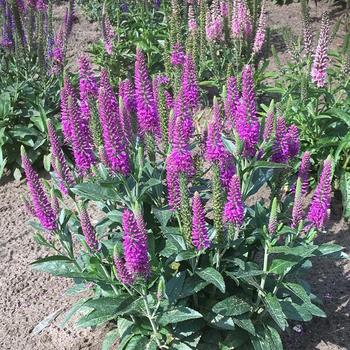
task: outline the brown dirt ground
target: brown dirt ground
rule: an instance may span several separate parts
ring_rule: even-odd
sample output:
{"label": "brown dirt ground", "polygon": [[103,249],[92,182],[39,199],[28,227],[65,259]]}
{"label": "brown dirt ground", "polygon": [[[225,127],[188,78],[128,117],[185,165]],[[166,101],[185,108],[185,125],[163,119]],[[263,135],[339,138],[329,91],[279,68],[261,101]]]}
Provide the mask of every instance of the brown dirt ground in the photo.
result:
{"label": "brown dirt ground", "polygon": [[[34,260],[45,255],[45,251],[32,240],[32,231],[27,223],[28,217],[19,199],[26,191],[24,183],[8,182],[0,185],[0,267],[0,350],[7,350],[73,350],[82,349],[95,350],[99,349],[106,329],[80,330],[70,326],[62,329],[59,326],[63,319],[65,313],[76,299],[63,294],[70,285],[70,281],[34,271],[28,266]],[[294,324],[296,330],[291,330],[290,335],[283,338],[287,350],[341,350],[350,349],[350,304],[349,300],[350,284],[349,280],[350,261],[314,260],[314,269],[309,278],[313,290],[324,302],[324,308],[328,316],[327,320],[318,318],[305,325]],[[269,4],[268,8],[270,25],[273,30],[273,39],[275,43],[281,43],[278,48],[282,61],[286,60],[288,55],[282,42],[280,34],[281,28],[292,23],[296,33],[300,33],[299,4],[280,7]],[[100,38],[98,26],[87,21],[79,11],[69,46],[69,54],[73,70],[78,53],[87,49],[88,44]],[[318,242],[332,241],[346,247],[350,247],[350,227],[341,217],[340,201],[335,199],[328,233],[319,237]],[[341,11],[328,3],[319,3],[317,9],[313,3],[311,14],[314,28],[318,28],[321,13],[326,9],[330,9],[333,20],[339,18]],[[39,334],[35,336],[31,332],[37,324],[51,314],[58,310],[62,311],[52,323]],[[54,13],[56,22],[64,18],[64,5],[58,3]],[[337,37],[333,45],[340,46],[341,42]]]}

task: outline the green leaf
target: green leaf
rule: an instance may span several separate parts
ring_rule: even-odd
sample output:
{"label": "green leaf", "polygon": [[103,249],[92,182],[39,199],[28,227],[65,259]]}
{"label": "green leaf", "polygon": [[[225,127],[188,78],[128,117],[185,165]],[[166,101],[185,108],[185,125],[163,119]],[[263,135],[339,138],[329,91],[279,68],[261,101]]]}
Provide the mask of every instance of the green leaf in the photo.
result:
{"label": "green leaf", "polygon": [[279,334],[277,330],[270,326],[267,326],[269,333],[269,335],[271,347],[272,350],[283,350],[283,346],[280,335]]}
{"label": "green leaf", "polygon": [[235,329],[235,325],[234,320],[230,317],[223,316],[218,314],[217,314],[210,320],[210,324],[217,328],[227,330],[233,330]]}
{"label": "green leaf", "polygon": [[182,271],[178,273],[173,277],[166,283],[166,294],[168,297],[170,303],[176,302],[182,290],[184,283],[186,275],[186,271]]}
{"label": "green leaf", "polygon": [[166,227],[169,221],[173,215],[174,214],[173,210],[169,209],[161,209],[153,208],[153,212],[156,218],[163,227]]}
{"label": "green leaf", "polygon": [[185,250],[187,251],[183,251],[178,254],[175,259],[176,262],[180,262],[181,261],[193,259],[196,255],[196,253],[195,252],[190,250]]}
{"label": "green leaf", "polygon": [[89,327],[97,326],[113,319],[117,317],[114,313],[108,312],[106,314],[106,310],[94,310],[87,315],[83,317],[77,322],[77,326],[82,328]]}
{"label": "green leaf", "polygon": [[201,277],[204,281],[206,281],[214,285],[223,293],[225,293],[225,283],[223,278],[221,274],[215,269],[211,267],[209,267],[205,269],[200,271],[196,271],[196,274]]}
{"label": "green leaf", "polygon": [[138,335],[136,335],[132,337],[124,348],[126,350],[137,350],[144,349],[146,346],[148,342],[148,338],[144,336]]}
{"label": "green leaf", "polygon": [[290,301],[286,300],[282,301],[281,300],[281,305],[283,312],[289,320],[300,321],[309,322],[312,318],[312,314],[304,307],[305,303],[304,305],[299,305]]}
{"label": "green leaf", "polygon": [[121,223],[122,221],[122,212],[118,210],[113,210],[107,213],[107,215],[108,219],[114,222],[116,222]]}
{"label": "green leaf", "polygon": [[32,263],[33,269],[49,273],[56,276],[60,276],[69,277],[70,274],[78,272],[76,267],[70,258],[63,256],[52,256],[42,259],[40,259]]}
{"label": "green leaf", "polygon": [[117,322],[118,330],[120,337],[120,338],[124,338],[126,335],[130,334],[133,326],[133,322],[127,319],[120,317],[119,317]]}
{"label": "green leaf", "polygon": [[71,189],[73,193],[74,193],[85,199],[89,199],[95,201],[115,200],[119,198],[116,192],[111,188],[101,186],[97,184],[91,183],[80,183],[82,184],[78,184],[73,188]]}
{"label": "green leaf", "polygon": [[221,301],[214,305],[212,309],[215,313],[220,314],[224,316],[235,316],[243,314],[251,310],[251,306],[243,299],[237,296],[232,296],[228,298]]}
{"label": "green leaf", "polygon": [[267,311],[268,311],[272,318],[280,328],[284,331],[287,325],[286,318],[282,310],[282,308],[280,302],[277,297],[270,293],[264,297],[264,302],[266,306]]}
{"label": "green leaf", "polygon": [[285,169],[289,168],[289,166],[285,164],[279,163],[270,162],[266,161],[256,161],[254,164],[254,169],[256,170],[260,168],[277,169]]}
{"label": "green leaf", "polygon": [[190,308],[186,307],[179,307],[176,309],[172,309],[174,310],[167,311],[162,314],[159,319],[159,323],[165,326],[172,323],[176,323],[189,320],[191,319],[202,318],[202,314]]}
{"label": "green leaf", "polygon": [[316,255],[320,255],[323,256],[332,254],[337,253],[343,251],[344,248],[341,246],[336,244],[328,243],[324,243],[319,246],[315,253]]}
{"label": "green leaf", "polygon": [[297,265],[300,260],[297,256],[291,255],[290,256],[286,256],[283,258],[274,259],[272,262],[268,272],[280,275],[285,274],[294,266]]}
{"label": "green leaf", "polygon": [[64,318],[64,319],[60,325],[60,328],[64,328],[66,325],[75,314],[80,310],[83,305],[87,300],[87,298],[82,298],[84,299],[81,299],[73,305],[69,311],[66,314]]}
{"label": "green leaf", "polygon": [[232,317],[232,319],[237,326],[243,329],[253,335],[255,335],[255,328],[250,318],[250,314],[248,313],[246,314],[241,315],[234,317]]}
{"label": "green leaf", "polygon": [[180,295],[179,294],[179,298],[184,298],[197,293],[201,290],[205,288],[209,283],[205,281],[203,281],[200,277],[196,276],[191,276],[187,278],[186,279],[184,283],[183,288]]}
{"label": "green leaf", "polygon": [[101,350],[110,350],[112,346],[117,340],[119,336],[119,333],[117,328],[113,329],[106,334],[102,344],[102,346]]}

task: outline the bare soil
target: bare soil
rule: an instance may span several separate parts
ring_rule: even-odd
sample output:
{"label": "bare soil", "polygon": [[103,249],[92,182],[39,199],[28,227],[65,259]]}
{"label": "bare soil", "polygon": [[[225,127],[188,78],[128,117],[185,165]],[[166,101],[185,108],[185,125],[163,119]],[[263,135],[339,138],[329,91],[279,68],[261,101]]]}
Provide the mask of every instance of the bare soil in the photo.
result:
{"label": "bare soil", "polygon": [[[76,299],[65,295],[65,291],[72,283],[68,280],[31,270],[30,263],[36,259],[45,256],[46,252],[33,241],[33,232],[27,223],[28,217],[20,200],[20,196],[27,192],[25,183],[7,182],[0,185],[0,292],[0,350],[55,350],[100,349],[103,337],[106,332],[105,328],[90,330],[80,330],[71,325],[65,328],[60,328],[64,315]],[[289,335],[283,338],[287,350],[343,350],[350,349],[350,279],[350,262],[345,260],[339,261],[328,259],[315,259],[313,271],[309,278],[313,291],[323,300],[328,319],[317,318],[305,325],[294,323]],[[273,39],[283,63],[289,57],[281,38],[280,29],[291,24],[296,33],[300,33],[301,27],[299,4],[280,7],[270,4],[268,8],[270,25],[273,31]],[[89,22],[79,11],[69,46],[70,61],[74,67],[78,53],[87,50],[90,43],[100,38],[98,24]],[[341,217],[341,209],[339,199],[334,199],[328,233],[318,236],[319,243],[331,241],[346,247],[350,247],[350,226]],[[326,3],[318,3],[317,7],[311,2],[311,15],[314,28],[319,28],[321,14],[325,9],[330,10],[333,24],[342,14],[342,8]],[[58,311],[57,317],[37,335],[33,335],[33,329],[49,315]],[[64,4],[57,4],[54,14],[56,22],[63,20],[65,8]],[[336,47],[342,44],[339,35],[332,45]]]}

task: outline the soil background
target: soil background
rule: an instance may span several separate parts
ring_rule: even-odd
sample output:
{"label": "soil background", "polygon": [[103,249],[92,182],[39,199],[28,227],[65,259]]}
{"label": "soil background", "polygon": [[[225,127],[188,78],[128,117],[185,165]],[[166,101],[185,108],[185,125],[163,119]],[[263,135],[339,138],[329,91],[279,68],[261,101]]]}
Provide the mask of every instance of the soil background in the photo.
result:
{"label": "soil background", "polygon": [[[103,338],[107,330],[103,328],[82,330],[74,328],[71,323],[65,328],[60,327],[65,314],[76,299],[65,295],[65,290],[72,284],[69,280],[52,276],[32,270],[30,265],[35,259],[45,256],[45,251],[34,242],[32,230],[27,223],[29,219],[19,197],[27,192],[25,182],[6,181],[0,184],[0,350],[59,350],[100,349]],[[290,350],[350,350],[350,262],[345,260],[337,261],[330,259],[314,259],[314,267],[309,277],[313,292],[324,302],[324,309],[328,315],[327,319],[315,318],[306,325],[296,323],[291,326],[290,334],[284,337],[285,349]],[[301,31],[299,3],[281,7],[268,3],[269,26],[272,30],[272,40],[278,51],[283,64],[288,58],[288,53],[281,36],[281,29],[286,26],[291,26],[298,35]],[[77,16],[68,52],[73,68],[79,52],[86,50],[89,44],[101,38],[97,23],[90,23],[78,9]],[[333,198],[332,211],[328,233],[318,237],[318,243],[332,241],[345,247],[350,248],[350,226],[341,218],[341,206],[339,198]],[[325,10],[330,10],[333,25],[343,13],[343,7],[324,2],[317,5],[310,3],[312,26],[319,29],[321,13]],[[57,311],[57,317],[37,335],[33,335],[33,329],[43,320]],[[59,23],[64,18],[65,4],[60,4],[55,7],[55,20]],[[342,46],[343,28],[333,42],[333,47]]]}

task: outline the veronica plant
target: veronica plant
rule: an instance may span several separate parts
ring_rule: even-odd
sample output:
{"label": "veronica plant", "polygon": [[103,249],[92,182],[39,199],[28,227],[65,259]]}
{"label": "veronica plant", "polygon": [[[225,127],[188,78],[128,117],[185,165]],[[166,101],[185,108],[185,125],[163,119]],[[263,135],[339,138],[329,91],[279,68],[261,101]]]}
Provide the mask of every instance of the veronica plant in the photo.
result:
{"label": "veronica plant", "polygon": [[[323,15],[320,31],[316,46],[313,41],[314,36],[311,30],[308,9],[306,5],[302,2],[303,26],[303,38],[294,38],[288,37],[289,49],[292,59],[286,66],[282,66],[277,60],[279,70],[276,75],[275,86],[270,90],[280,94],[280,105],[284,112],[286,119],[298,125],[303,150],[309,151],[315,160],[326,157],[330,152],[334,158],[335,168],[334,184],[336,189],[340,189],[343,196],[344,217],[349,217],[350,213],[349,201],[350,179],[349,171],[350,149],[349,136],[350,121],[348,116],[350,103],[349,96],[349,38],[345,35],[343,49],[338,51],[330,51],[330,43],[336,32],[331,31],[327,12]],[[316,160],[315,165],[319,165]]]}
{"label": "veronica plant", "polygon": [[[220,100],[215,101],[208,130],[195,128],[195,120],[200,104],[196,96],[196,81],[188,79],[191,84],[182,87],[169,110],[160,94],[153,94],[142,53],[138,50],[135,81],[126,82],[129,93],[123,87],[118,99],[106,71],[101,74],[97,101],[89,100],[98,119],[92,124],[84,113],[79,113],[78,95],[66,77],[62,116],[67,131],[66,142],[71,144],[75,166],[68,166],[60,149],[60,138],[49,132],[53,156],[52,191],[60,206],[53,205],[24,153],[22,157],[31,197],[27,202],[28,210],[39,220],[33,225],[39,230],[34,239],[55,253],[32,264],[35,269],[75,279],[76,284],[68,293],[73,294],[89,289],[91,294],[74,305],[66,320],[76,312],[82,313],[77,325],[84,327],[96,326],[111,321],[112,326],[104,341],[104,349],[110,348],[116,339],[118,349],[176,349],[283,348],[280,336],[292,320],[310,321],[313,316],[325,317],[318,300],[312,293],[302,276],[311,266],[312,257],[341,253],[342,247],[332,244],[316,245],[315,238],[325,229],[330,207],[333,160],[328,157],[324,162],[321,177],[309,209],[304,213],[305,195],[303,188],[308,186],[308,157],[303,155],[303,164],[297,175],[293,169],[300,147],[297,128],[271,109],[266,120],[259,117],[256,102],[252,67],[246,66],[242,71],[242,89],[234,88],[235,77],[230,77],[231,92],[225,96],[225,119]],[[136,108],[130,108],[133,94],[130,88],[135,84]],[[288,189],[287,178],[295,178],[296,186]],[[68,198],[76,204],[75,208],[66,205]],[[148,144],[150,135],[154,140],[152,149]],[[101,130],[100,142],[93,136]],[[204,156],[205,162],[194,161]]]}

